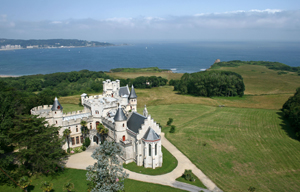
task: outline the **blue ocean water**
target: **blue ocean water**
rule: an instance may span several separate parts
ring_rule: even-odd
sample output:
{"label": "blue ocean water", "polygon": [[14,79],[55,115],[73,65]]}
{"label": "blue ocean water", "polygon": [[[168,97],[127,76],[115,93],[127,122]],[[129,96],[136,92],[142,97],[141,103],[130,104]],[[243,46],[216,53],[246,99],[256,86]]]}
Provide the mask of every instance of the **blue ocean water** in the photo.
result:
{"label": "blue ocean water", "polygon": [[300,42],[215,42],[184,42],[179,43],[139,43],[126,46],[100,47],[96,47],[52,49],[26,49],[10,51],[0,51],[0,75],[19,75],[42,74],[75,71],[86,69],[94,71],[108,71],[115,68],[133,67],[131,68],[158,67],[164,69],[171,69],[175,72],[181,73],[186,72],[196,72],[210,67],[217,58],[223,61],[235,60],[254,61],[277,61],[292,66],[300,66]]}

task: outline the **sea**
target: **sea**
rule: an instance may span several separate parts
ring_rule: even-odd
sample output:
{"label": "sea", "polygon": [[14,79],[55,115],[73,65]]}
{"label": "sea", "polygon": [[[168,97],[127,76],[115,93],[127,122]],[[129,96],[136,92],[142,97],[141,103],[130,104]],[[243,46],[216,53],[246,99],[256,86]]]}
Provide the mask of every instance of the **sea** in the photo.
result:
{"label": "sea", "polygon": [[108,71],[115,68],[134,68],[157,67],[171,70],[176,73],[189,73],[206,70],[213,64],[216,59],[223,61],[237,60],[248,61],[274,61],[283,63],[292,66],[300,66],[300,42],[198,42],[194,42],[168,42],[134,43],[126,45],[122,45],[105,47],[58,48],[48,49],[25,49],[5,51],[0,51],[0,75],[22,75],[45,74],[60,72],[64,72],[77,71],[85,69],[92,71]]}

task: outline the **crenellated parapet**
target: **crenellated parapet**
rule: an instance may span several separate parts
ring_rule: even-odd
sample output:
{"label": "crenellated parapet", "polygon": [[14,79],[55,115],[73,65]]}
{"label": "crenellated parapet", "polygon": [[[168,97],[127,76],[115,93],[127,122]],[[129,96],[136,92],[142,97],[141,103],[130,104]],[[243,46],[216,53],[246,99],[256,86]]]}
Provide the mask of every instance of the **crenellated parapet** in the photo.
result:
{"label": "crenellated parapet", "polygon": [[39,114],[47,113],[51,110],[52,106],[53,105],[42,105],[44,106],[40,106],[32,108],[30,111],[32,115],[41,115]]}
{"label": "crenellated parapet", "polygon": [[108,120],[109,119],[107,119],[103,117],[101,117],[102,123],[104,125],[109,128],[114,130],[115,128],[115,126],[113,122]]}
{"label": "crenellated parapet", "polygon": [[71,119],[67,121],[63,121],[62,123],[62,126],[69,126],[77,124],[80,124],[81,121],[91,122],[93,121],[93,117],[92,116],[88,116],[88,117],[79,118],[75,119]]}

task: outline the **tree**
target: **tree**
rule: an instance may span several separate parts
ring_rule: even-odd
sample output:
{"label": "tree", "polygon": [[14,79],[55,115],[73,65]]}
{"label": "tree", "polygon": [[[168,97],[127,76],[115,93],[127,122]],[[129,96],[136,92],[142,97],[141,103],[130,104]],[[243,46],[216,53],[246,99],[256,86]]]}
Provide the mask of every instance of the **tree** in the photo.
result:
{"label": "tree", "polygon": [[173,118],[169,118],[168,122],[167,120],[167,125],[170,126],[172,124],[173,120]]}
{"label": "tree", "polygon": [[11,129],[9,133],[13,143],[19,147],[19,152],[15,153],[20,169],[24,171],[24,174],[29,172],[34,173],[38,172],[47,174],[55,172],[56,170],[64,164],[64,160],[66,160],[66,152],[62,149],[63,139],[59,137],[58,131],[60,127],[49,126],[44,118],[37,118],[37,116],[29,115],[25,115],[23,116],[19,116],[14,120],[15,126]]}
{"label": "tree", "polygon": [[175,133],[175,128],[177,128],[173,125],[172,124],[169,132],[171,133]]}
{"label": "tree", "polygon": [[80,122],[81,126],[81,130],[83,138],[85,139],[86,135],[90,132],[89,131],[87,127],[87,122],[83,120]]}
{"label": "tree", "polygon": [[105,139],[105,135],[109,134],[108,133],[108,129],[104,127],[104,125],[100,123],[99,123],[97,127],[96,128],[98,133],[101,135],[102,139],[102,143],[103,143]]}
{"label": "tree", "polygon": [[45,181],[46,182],[42,182],[41,187],[41,188],[43,191],[44,192],[50,192],[53,188],[53,183],[52,183]]}
{"label": "tree", "polygon": [[68,129],[65,129],[63,132],[63,136],[67,141],[68,147],[68,151],[69,149],[69,137],[71,133],[72,132]]}
{"label": "tree", "polygon": [[88,181],[91,181],[91,192],[102,191],[110,191],[114,192],[124,190],[124,179],[128,177],[125,171],[123,171],[123,167],[119,161],[119,157],[122,153],[122,148],[118,143],[105,141],[103,144],[96,148],[92,155],[93,158],[97,160],[97,161],[94,165],[90,165],[87,169],[88,171],[86,175]]}
{"label": "tree", "polygon": [[66,182],[68,183],[64,184],[63,189],[64,191],[68,191],[69,192],[74,188],[74,184],[70,182]]}

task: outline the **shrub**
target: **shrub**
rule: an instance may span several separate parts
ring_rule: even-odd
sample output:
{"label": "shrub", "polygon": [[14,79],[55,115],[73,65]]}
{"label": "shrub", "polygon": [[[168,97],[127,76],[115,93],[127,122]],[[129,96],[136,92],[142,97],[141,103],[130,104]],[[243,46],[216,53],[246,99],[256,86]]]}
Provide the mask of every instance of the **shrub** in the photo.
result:
{"label": "shrub", "polygon": [[68,148],[67,151],[67,153],[69,153],[74,150],[72,148]]}
{"label": "shrub", "polygon": [[69,182],[68,182],[64,184],[63,189],[64,191],[68,191],[69,192],[74,188],[74,184]]}
{"label": "shrub", "polygon": [[175,131],[175,128],[177,128],[173,125],[172,125],[169,132],[172,133],[176,132]]}
{"label": "shrub", "polygon": [[41,188],[43,191],[44,192],[50,192],[53,188],[53,183],[52,183],[45,181],[43,183],[42,181]]}
{"label": "shrub", "polygon": [[249,192],[253,192],[257,189],[254,187],[250,186],[248,189]]}
{"label": "shrub", "polygon": [[182,176],[185,180],[194,182],[195,180],[193,176],[192,177],[192,172],[193,171],[189,170],[186,169]]}
{"label": "shrub", "polygon": [[85,138],[84,145],[85,147],[89,147],[90,143],[90,140],[87,136],[87,138]]}
{"label": "shrub", "polygon": [[81,147],[82,151],[85,151],[86,149],[86,148],[83,144]]}
{"label": "shrub", "polygon": [[172,124],[173,120],[173,118],[169,118],[168,122],[167,120],[167,125],[170,126]]}
{"label": "shrub", "polygon": [[81,152],[80,151],[80,148],[78,147],[76,148],[74,148],[74,152],[77,153]]}

